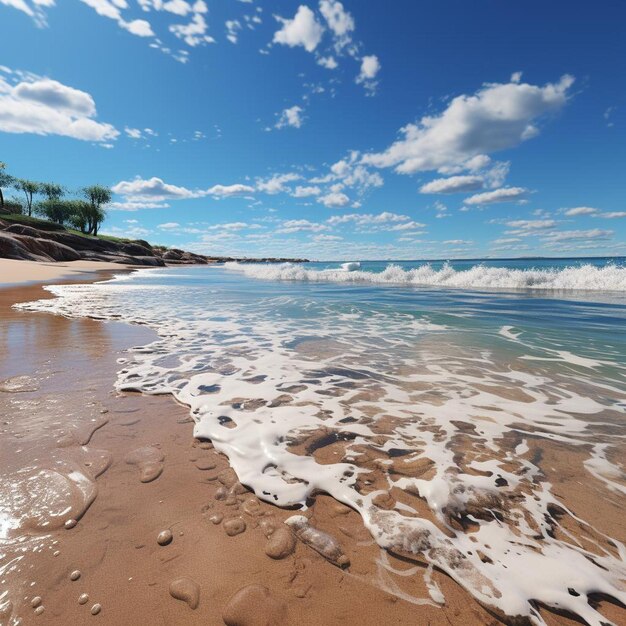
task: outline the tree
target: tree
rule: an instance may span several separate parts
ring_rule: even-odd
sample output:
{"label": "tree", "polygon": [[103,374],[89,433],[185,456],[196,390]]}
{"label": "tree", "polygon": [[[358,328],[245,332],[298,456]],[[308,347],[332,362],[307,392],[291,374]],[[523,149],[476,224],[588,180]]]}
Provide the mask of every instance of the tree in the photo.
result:
{"label": "tree", "polygon": [[5,203],[3,194],[2,189],[4,187],[8,187],[12,186],[14,182],[14,178],[6,172],[6,165],[4,162],[0,162],[0,210],[5,209]]}
{"label": "tree", "polygon": [[41,183],[39,187],[39,193],[46,196],[47,200],[58,200],[65,195],[65,189],[60,185],[56,183]]}
{"label": "tree", "polygon": [[85,200],[77,199],[79,200],[71,200],[72,210],[68,221],[77,229],[86,234],[90,233],[93,229],[92,222],[92,207],[91,203]]}
{"label": "tree", "polygon": [[94,185],[83,188],[83,193],[90,203],[91,209],[88,220],[88,233],[97,236],[99,227],[106,217],[106,211],[103,207],[111,201],[112,197],[112,191],[107,187],[100,185]]}
{"label": "tree", "polygon": [[24,192],[26,199],[27,213],[29,217],[32,216],[33,200],[34,195],[40,192],[40,184],[36,182],[24,179],[15,179],[14,184],[15,188]]}
{"label": "tree", "polygon": [[65,200],[61,198],[49,198],[41,202],[40,202],[35,205],[35,211],[39,214],[56,223],[63,225],[72,218],[76,210],[75,203],[77,201],[69,200]]}

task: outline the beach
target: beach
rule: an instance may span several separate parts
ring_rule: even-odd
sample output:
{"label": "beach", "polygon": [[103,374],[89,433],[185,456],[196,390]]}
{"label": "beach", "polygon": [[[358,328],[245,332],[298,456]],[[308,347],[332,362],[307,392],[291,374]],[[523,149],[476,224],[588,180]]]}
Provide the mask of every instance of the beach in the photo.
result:
{"label": "beach", "polygon": [[[97,620],[107,624],[461,624],[517,623],[461,586],[432,555],[428,558],[398,547],[383,551],[357,511],[320,490],[307,496],[307,509],[272,504],[252,491],[253,480],[243,480],[242,463],[224,453],[226,443],[213,444],[206,425],[190,417],[189,403],[156,388],[133,391],[132,370],[141,348],[128,357],[129,348],[157,343],[159,337],[149,323],[126,324],[103,310],[102,320],[11,308],[15,304],[52,297],[41,285],[56,281],[66,285],[110,278],[120,267],[69,264],[70,268],[0,259],[0,314],[3,357],[0,363],[0,413],[2,417],[0,511],[4,534],[0,546],[0,568],[4,590],[0,590],[0,624],[13,626],[19,623],[82,624]],[[616,553],[611,538],[625,541],[623,493],[599,477],[595,478],[583,469],[592,444],[574,448],[564,440],[534,436],[530,427],[527,435],[506,445],[539,465],[554,495],[576,513],[576,518],[551,508],[557,524],[548,529],[558,539],[572,537],[600,557]],[[381,488],[384,470],[396,476],[429,476],[429,466],[414,472],[402,465],[405,451],[383,454],[359,441],[359,455],[330,427],[317,427],[289,444],[292,455],[315,459],[321,469],[346,456],[359,457],[359,466],[369,468],[368,481]],[[470,472],[471,458],[488,464],[489,450],[474,442],[471,427],[460,427],[454,446],[457,461]],[[341,346],[312,340],[297,345],[298,355],[309,362],[335,357]],[[378,511],[416,507],[416,497],[395,487],[375,500]],[[302,513],[310,526],[335,539],[324,557],[312,537],[283,522]],[[592,602],[607,620],[622,624],[626,613],[608,594],[598,594]],[[578,624],[571,612],[541,609],[541,618],[548,624]],[[382,445],[394,428],[394,417],[376,421],[377,442]],[[500,395],[512,401],[528,401],[521,389],[513,392],[503,383]],[[471,510],[450,521],[471,534]],[[625,451],[623,441],[606,453],[617,464]],[[376,405],[378,391],[372,387],[362,391],[368,404]],[[277,416],[292,400],[282,397],[272,407]],[[422,504],[419,512],[439,525],[431,511]],[[480,504],[474,503],[474,519],[480,519]],[[223,328],[225,346],[233,340]],[[511,476],[519,470],[510,458]],[[598,463],[599,476],[607,469]],[[469,458],[458,460],[464,450]]]}

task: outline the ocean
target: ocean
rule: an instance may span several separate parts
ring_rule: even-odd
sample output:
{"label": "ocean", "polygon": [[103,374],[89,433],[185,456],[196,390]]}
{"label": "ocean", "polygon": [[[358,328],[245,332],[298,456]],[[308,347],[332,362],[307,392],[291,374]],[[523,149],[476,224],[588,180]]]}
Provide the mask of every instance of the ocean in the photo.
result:
{"label": "ocean", "polygon": [[[589,489],[619,501],[626,493],[622,448],[626,432],[626,259],[530,259],[439,262],[376,262],[288,264],[237,264],[142,270],[95,284],[49,286],[56,298],[20,305],[24,309],[148,325],[159,335],[152,344],[131,348],[120,361],[117,390],[170,395],[189,407],[196,437],[209,439],[227,458],[242,482],[263,499],[279,506],[306,509],[322,491],[356,510],[380,547],[415,556],[450,575],[480,602],[510,616],[523,615],[541,624],[538,603],[575,613],[592,625],[603,621],[588,599],[595,592],[626,601],[619,579],[626,577],[626,546],[591,527],[555,489],[543,455],[557,451],[587,480]],[[429,582],[430,601],[442,602],[441,592]],[[576,533],[566,520],[575,520]]]}

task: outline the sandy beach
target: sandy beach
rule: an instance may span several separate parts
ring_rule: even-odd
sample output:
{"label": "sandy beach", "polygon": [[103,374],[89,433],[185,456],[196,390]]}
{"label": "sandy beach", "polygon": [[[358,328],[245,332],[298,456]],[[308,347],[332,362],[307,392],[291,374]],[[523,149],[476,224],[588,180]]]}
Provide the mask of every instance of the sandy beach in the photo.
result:
{"label": "sandy beach", "polygon": [[[223,624],[243,626],[279,624],[486,624],[513,623],[481,606],[452,579],[435,568],[431,578],[446,599],[442,605],[432,600],[423,578],[406,575],[427,565],[418,556],[386,553],[377,546],[357,513],[321,493],[305,513],[311,525],[335,538],[341,558],[324,558],[282,522],[299,512],[265,504],[239,482],[224,456],[215,451],[210,441],[194,439],[188,410],[168,397],[115,392],[113,386],[124,349],[150,342],[155,335],[146,328],[113,322],[68,318],[11,309],[12,304],[46,297],[41,282],[96,280],[124,268],[77,262],[56,265],[0,260],[0,364],[0,413],[3,417],[0,441],[0,518],[7,534],[0,544],[0,624],[104,624]],[[619,500],[608,493],[599,481],[586,490],[590,478],[581,474],[568,449],[530,440],[535,453],[543,456],[542,468],[560,496],[575,504],[577,513],[600,531],[623,541],[626,534]],[[626,615],[616,603],[598,598],[599,611],[618,625]],[[547,624],[577,624],[575,619],[550,611],[541,612]],[[322,462],[339,449],[328,445],[317,458]],[[584,536],[585,530],[573,527],[567,530]]]}

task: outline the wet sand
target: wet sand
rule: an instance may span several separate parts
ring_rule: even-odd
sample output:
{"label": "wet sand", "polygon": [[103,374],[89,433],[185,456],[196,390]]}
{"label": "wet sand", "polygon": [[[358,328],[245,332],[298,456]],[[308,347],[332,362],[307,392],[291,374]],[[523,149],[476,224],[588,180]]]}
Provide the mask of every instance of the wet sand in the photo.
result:
{"label": "wet sand", "polygon": [[[213,450],[210,443],[194,440],[187,408],[177,405],[171,398],[114,392],[117,360],[125,348],[153,340],[153,333],[142,327],[11,310],[12,303],[45,297],[40,285],[0,290],[0,459],[0,531],[7,501],[21,514],[23,529],[0,542],[0,624],[85,624],[96,620],[108,624],[329,624],[497,624],[503,621],[485,610],[447,576],[435,570],[432,577],[445,596],[445,606],[434,605],[421,576],[402,576],[426,563],[380,552],[356,513],[320,494],[306,514],[312,525],[332,535],[351,564],[342,570],[294,536],[282,522],[294,514],[262,502],[238,483],[225,458]],[[578,497],[581,514],[603,532],[624,540],[623,505],[599,483],[591,485],[597,498]],[[586,477],[568,469],[567,452],[541,444],[548,477],[575,502]],[[624,623],[626,613],[612,603],[602,602],[600,610],[617,624]],[[544,611],[547,624],[574,624],[580,622]],[[391,574],[382,564],[400,573]]]}

